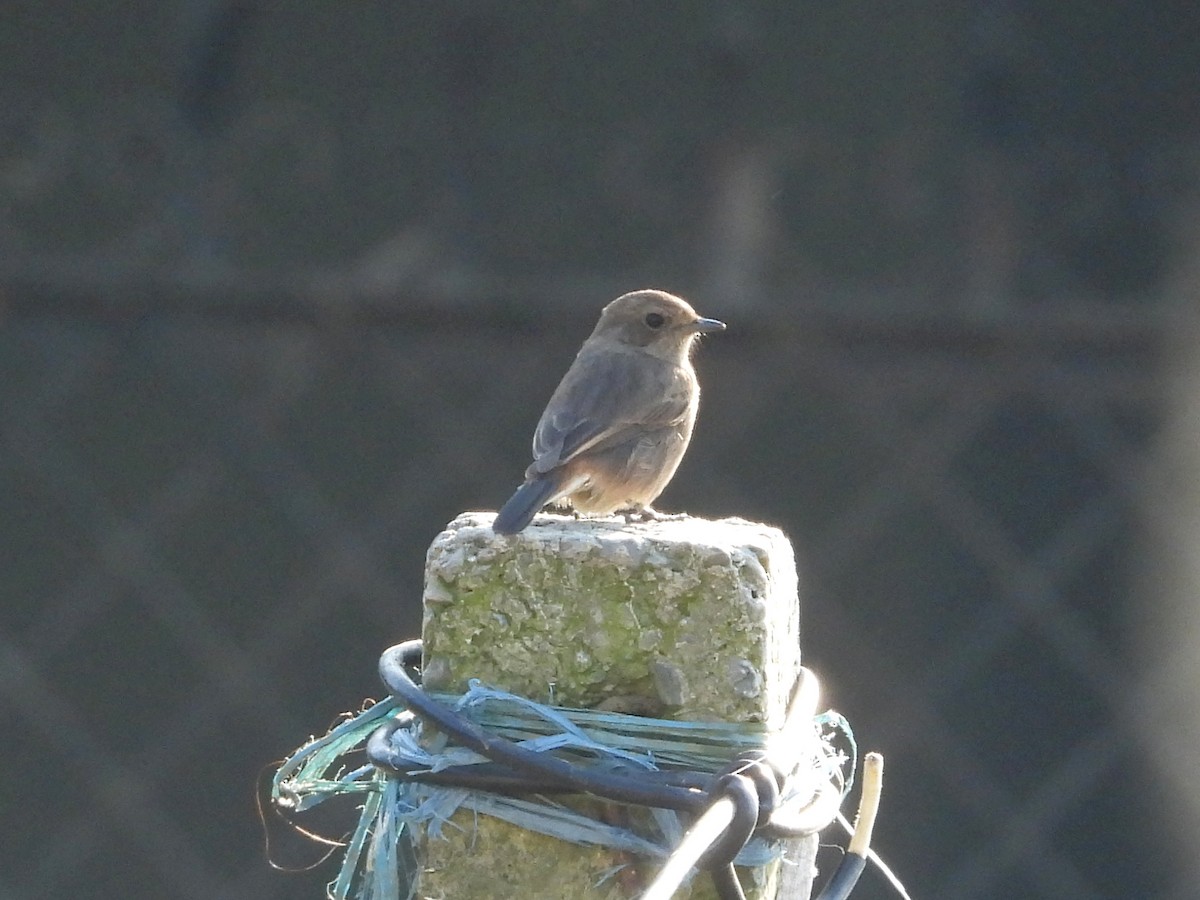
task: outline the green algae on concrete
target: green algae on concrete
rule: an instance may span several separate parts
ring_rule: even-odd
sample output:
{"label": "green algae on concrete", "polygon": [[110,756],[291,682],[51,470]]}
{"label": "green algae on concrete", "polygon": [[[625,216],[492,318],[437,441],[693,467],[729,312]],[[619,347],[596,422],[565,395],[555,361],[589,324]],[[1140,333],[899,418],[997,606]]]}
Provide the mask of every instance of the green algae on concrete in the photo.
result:
{"label": "green algae on concrete", "polygon": [[[470,679],[556,705],[600,708],[684,720],[744,722],[779,727],[799,668],[799,612],[792,546],[780,530],[738,519],[711,521],[687,518],[643,523],[540,515],[525,531],[507,538],[492,533],[490,513],[463,513],[430,546],[426,566],[423,681],[430,691],[462,691]],[[456,898],[602,898],[630,896],[621,878],[598,883],[603,873],[628,860],[610,851],[567,844],[489,818],[461,813],[422,849],[426,862],[418,896]],[[775,894],[772,871],[742,870],[748,895],[766,900]],[[708,878],[698,878],[680,897],[712,897]],[[598,804],[580,797],[571,803]]]}
{"label": "green algae on concrete", "polygon": [[516,537],[498,537],[490,531],[490,514],[470,513],[457,517],[433,543],[427,555],[425,598],[425,684],[430,690],[461,691],[470,678],[538,700],[590,708],[623,696],[638,704],[635,711],[683,719],[761,722],[772,728],[780,725],[799,664],[799,613],[794,562],[789,541],[777,529],[736,519],[714,521],[691,519],[632,524],[614,520],[583,520],[543,515]]}

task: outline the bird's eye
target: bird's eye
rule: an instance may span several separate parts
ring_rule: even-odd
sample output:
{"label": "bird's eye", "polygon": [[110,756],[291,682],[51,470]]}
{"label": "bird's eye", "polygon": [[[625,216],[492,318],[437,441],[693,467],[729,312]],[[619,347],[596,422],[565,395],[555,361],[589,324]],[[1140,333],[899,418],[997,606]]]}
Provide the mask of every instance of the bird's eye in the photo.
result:
{"label": "bird's eye", "polygon": [[645,317],[645,321],[648,326],[653,329],[660,328],[665,322],[664,316],[656,312],[650,312]]}

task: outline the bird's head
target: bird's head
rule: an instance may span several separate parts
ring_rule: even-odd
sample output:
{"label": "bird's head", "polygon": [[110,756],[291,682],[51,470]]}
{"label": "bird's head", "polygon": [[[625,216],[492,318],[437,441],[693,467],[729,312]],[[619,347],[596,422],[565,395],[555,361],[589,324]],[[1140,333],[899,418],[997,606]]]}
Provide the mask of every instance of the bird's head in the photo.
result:
{"label": "bird's head", "polygon": [[605,307],[593,333],[592,338],[607,338],[629,346],[644,348],[651,353],[668,358],[677,358],[686,354],[698,334],[723,331],[726,327],[724,323],[714,319],[702,317],[683,299],[659,290],[640,290],[620,296]]}

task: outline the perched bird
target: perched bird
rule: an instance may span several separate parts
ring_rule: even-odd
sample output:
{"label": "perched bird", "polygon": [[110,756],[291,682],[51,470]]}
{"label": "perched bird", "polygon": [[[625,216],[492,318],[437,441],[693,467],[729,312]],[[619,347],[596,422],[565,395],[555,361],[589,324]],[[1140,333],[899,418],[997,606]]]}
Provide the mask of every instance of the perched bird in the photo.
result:
{"label": "perched bird", "polygon": [[627,510],[653,517],[651,505],[672,478],[690,441],[699,403],[699,388],[689,355],[698,334],[725,330],[723,322],[699,316],[686,301],[659,290],[642,290],[623,295],[606,305],[596,326],[548,402],[533,436],[533,462],[526,470],[524,482],[498,513],[492,527],[497,534],[513,534],[521,531],[544,506],[556,502],[582,513],[604,515]]}

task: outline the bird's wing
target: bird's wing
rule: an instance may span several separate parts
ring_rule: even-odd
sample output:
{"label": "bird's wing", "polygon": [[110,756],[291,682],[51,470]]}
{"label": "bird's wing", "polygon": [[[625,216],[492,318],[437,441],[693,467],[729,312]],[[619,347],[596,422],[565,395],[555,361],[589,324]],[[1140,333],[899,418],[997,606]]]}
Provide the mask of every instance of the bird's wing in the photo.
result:
{"label": "bird's wing", "polygon": [[629,438],[633,429],[673,424],[686,418],[692,388],[687,373],[665,361],[639,354],[610,352],[602,355],[582,355],[577,358],[550,400],[534,434],[532,471],[544,473],[569,461],[583,451],[608,446]]}

